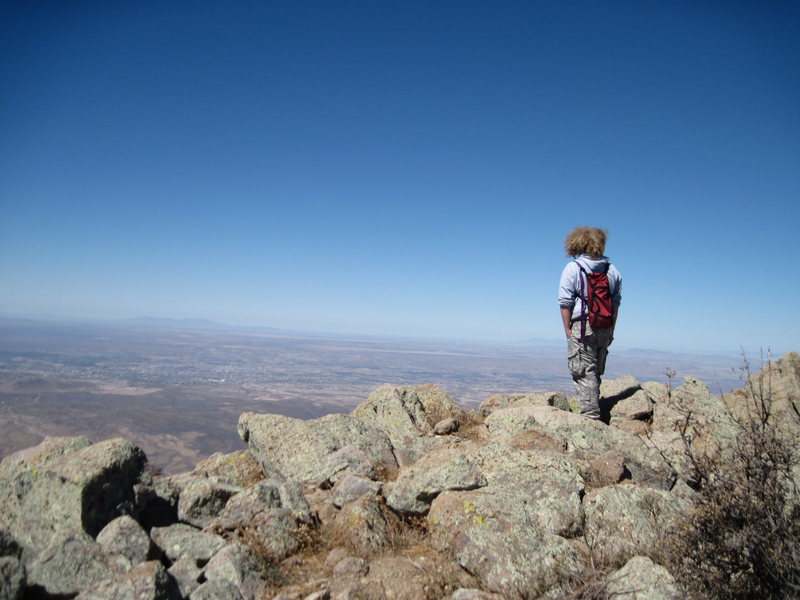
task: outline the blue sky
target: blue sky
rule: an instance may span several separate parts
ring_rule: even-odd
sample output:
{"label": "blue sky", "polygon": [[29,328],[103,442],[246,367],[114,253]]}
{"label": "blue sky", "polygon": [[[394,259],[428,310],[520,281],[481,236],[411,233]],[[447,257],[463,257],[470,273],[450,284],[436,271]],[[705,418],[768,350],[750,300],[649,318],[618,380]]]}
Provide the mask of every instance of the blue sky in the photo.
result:
{"label": "blue sky", "polygon": [[799,350],[797,227],[800,210],[800,7],[791,2],[274,2],[10,2],[0,7],[0,314],[19,316],[208,318],[225,322],[305,330],[514,340],[562,336],[555,290],[565,259],[562,239],[576,224],[600,225],[610,232],[607,252],[624,276],[624,299],[615,343],[630,347],[696,350]]}

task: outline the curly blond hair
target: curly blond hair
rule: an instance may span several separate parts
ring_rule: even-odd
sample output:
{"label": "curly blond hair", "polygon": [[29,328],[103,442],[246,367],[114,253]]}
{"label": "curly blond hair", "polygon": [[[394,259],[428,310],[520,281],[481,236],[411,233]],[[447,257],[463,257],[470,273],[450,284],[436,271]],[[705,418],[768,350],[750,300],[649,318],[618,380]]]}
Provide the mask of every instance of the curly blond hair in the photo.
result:
{"label": "curly blond hair", "polygon": [[593,258],[599,258],[604,255],[605,245],[608,235],[607,231],[602,229],[584,226],[579,226],[572,230],[565,239],[564,245],[566,250],[567,256],[576,257],[582,254],[586,254]]}

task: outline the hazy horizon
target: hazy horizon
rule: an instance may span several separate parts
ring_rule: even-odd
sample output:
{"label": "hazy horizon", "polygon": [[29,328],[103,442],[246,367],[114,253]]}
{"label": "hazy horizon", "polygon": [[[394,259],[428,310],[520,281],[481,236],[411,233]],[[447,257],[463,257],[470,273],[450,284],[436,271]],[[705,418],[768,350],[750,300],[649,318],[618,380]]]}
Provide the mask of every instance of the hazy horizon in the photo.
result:
{"label": "hazy horizon", "polygon": [[[494,345],[517,345],[561,348],[565,343],[562,337],[549,338],[533,336],[521,337],[477,337],[393,333],[334,330],[322,330],[282,327],[272,324],[231,323],[200,317],[195,318],[145,315],[97,318],[51,314],[41,315],[21,313],[13,314],[0,312],[0,321],[30,321],[43,324],[71,323],[137,325],[156,329],[160,327],[201,331],[207,329],[226,329],[234,331],[270,332],[299,335],[390,340],[402,340],[428,342],[461,342]],[[670,347],[655,343],[651,346],[633,345],[615,341],[611,348],[612,353],[619,350],[649,352],[727,356],[740,357],[744,354],[749,357],[768,356],[779,357],[788,352],[797,351],[794,347],[780,348],[745,348],[741,345],[735,348],[688,348],[678,345]]]}

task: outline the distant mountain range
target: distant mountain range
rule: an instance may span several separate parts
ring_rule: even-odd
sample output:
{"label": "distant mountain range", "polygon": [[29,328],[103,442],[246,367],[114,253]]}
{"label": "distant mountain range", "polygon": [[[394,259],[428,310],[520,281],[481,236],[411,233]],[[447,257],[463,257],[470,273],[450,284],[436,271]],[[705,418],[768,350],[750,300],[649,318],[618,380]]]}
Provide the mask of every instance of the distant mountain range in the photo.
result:
{"label": "distant mountain range", "polygon": [[146,317],[142,317],[123,319],[116,319],[106,322],[109,324],[132,327],[175,329],[202,330],[229,330],[233,328],[229,325],[208,319],[179,319],[159,317]]}
{"label": "distant mountain range", "polygon": [[220,331],[245,331],[272,332],[281,332],[281,329],[272,327],[244,326],[235,326],[207,319],[180,319],[157,317],[136,317],[138,318],[120,319],[116,319],[105,322],[109,324],[130,327],[150,328],[159,329],[203,330]]}

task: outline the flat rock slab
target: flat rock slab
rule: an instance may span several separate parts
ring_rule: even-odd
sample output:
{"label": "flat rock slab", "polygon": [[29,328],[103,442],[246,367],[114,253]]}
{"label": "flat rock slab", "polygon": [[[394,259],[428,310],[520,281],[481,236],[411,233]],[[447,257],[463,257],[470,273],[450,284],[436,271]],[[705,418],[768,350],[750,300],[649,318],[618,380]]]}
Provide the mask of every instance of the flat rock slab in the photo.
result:
{"label": "flat rock slab", "polygon": [[430,504],[435,497],[445,490],[470,490],[487,485],[487,480],[476,463],[468,458],[464,453],[457,449],[445,448],[425,456],[416,463],[401,470],[397,479],[393,484],[386,502],[390,507],[405,515],[423,515],[429,510]]}
{"label": "flat rock slab", "polygon": [[563,393],[557,392],[548,392],[544,393],[531,393],[493,394],[486,398],[481,404],[478,411],[485,417],[497,410],[518,406],[553,406],[563,410],[569,411],[570,407],[566,397]]}
{"label": "flat rock slab", "polygon": [[382,487],[382,483],[354,475],[350,475],[338,481],[333,489],[332,503],[338,508],[365,495],[377,495],[380,491]]}
{"label": "flat rock slab", "polygon": [[482,448],[476,453],[475,460],[480,466],[488,481],[487,492],[495,492],[505,498],[511,511],[525,513],[524,518],[533,521],[545,532],[571,537],[580,533],[583,521],[583,509],[581,499],[586,485],[577,464],[567,456],[547,451],[517,449],[505,444],[492,444]]}
{"label": "flat rock slab", "polygon": [[215,534],[204,532],[190,525],[178,523],[170,526],[151,529],[151,538],[172,562],[182,559],[188,559],[201,564],[197,566],[202,566],[227,543],[225,539]]}
{"label": "flat rock slab", "polygon": [[625,484],[605,487],[590,491],[584,499],[585,523],[585,537],[602,561],[621,564],[637,555],[650,552],[664,531],[668,531],[680,516],[690,510],[690,506],[686,500],[676,494],[661,490]]}
{"label": "flat rock slab", "polygon": [[607,401],[615,403],[634,394],[641,389],[641,384],[637,379],[629,375],[625,375],[613,380],[602,380],[600,388],[600,396]]}
{"label": "flat rock slab", "polygon": [[489,590],[513,599],[538,598],[577,576],[580,570],[580,563],[575,551],[565,539],[545,532],[514,499],[488,487],[471,491],[448,491],[441,494],[434,500],[427,518],[431,531],[432,541],[440,550],[449,551],[461,566],[480,580]]}
{"label": "flat rock slab", "polygon": [[567,441],[567,453],[583,460],[590,460],[609,451],[615,450],[621,452],[625,458],[625,463],[633,482],[646,486],[661,489],[669,489],[674,482],[674,473],[657,449],[638,436],[594,420],[575,414],[545,406],[534,406],[504,409],[494,412],[487,420],[496,431],[492,436],[499,440],[508,439],[508,433],[515,435],[527,430],[538,429],[560,436]]}
{"label": "flat rock slab", "polygon": [[277,478],[288,478],[299,481],[318,483],[327,482],[334,473],[328,461],[328,457],[344,447],[352,445],[358,448],[372,465],[388,468],[395,468],[397,463],[392,450],[392,445],[386,434],[350,415],[332,414],[315,420],[301,420],[280,415],[245,413],[240,416],[238,428],[241,437],[245,441],[267,475]]}

